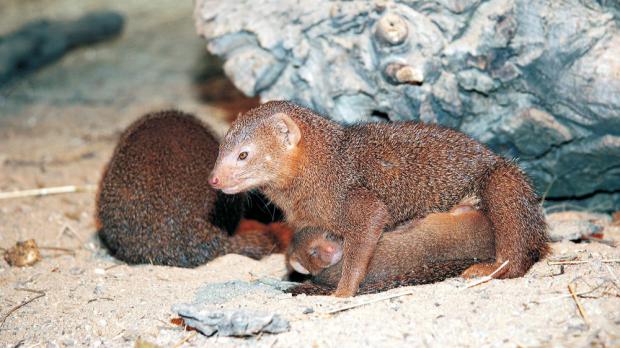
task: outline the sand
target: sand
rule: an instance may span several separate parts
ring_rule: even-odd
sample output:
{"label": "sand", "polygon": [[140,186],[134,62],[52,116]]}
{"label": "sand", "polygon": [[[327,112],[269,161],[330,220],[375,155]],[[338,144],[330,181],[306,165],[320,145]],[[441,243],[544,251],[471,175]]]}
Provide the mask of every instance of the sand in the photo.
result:
{"label": "sand", "polygon": [[[34,238],[39,246],[64,248],[68,251],[42,250],[43,260],[28,268],[12,267],[0,259],[0,319],[9,314],[0,329],[0,347],[133,346],[139,339],[169,348],[179,344],[190,346],[339,347],[378,346],[620,346],[620,263],[603,263],[599,260],[620,259],[619,248],[603,243],[576,243],[565,241],[553,243],[553,257],[566,256],[588,261],[582,264],[559,266],[540,261],[523,279],[495,280],[467,289],[468,281],[457,278],[434,284],[390,290],[384,293],[341,300],[329,297],[293,297],[256,282],[261,279],[280,279],[286,274],[283,255],[274,255],[259,261],[231,254],[193,270],[149,265],[129,266],[110,257],[96,239],[93,215],[95,192],[89,192],[0,200],[0,247],[9,248],[18,241]],[[66,185],[96,185],[121,131],[144,112],[172,107],[195,113],[221,135],[226,129],[230,111],[201,99],[201,87],[193,83],[197,67],[204,56],[204,42],[193,33],[190,2],[176,5],[162,1],[135,1],[77,2],[68,0],[40,1],[7,0],[0,5],[0,34],[42,14],[57,17],[77,16],[87,10],[105,7],[118,10],[127,15],[127,26],[122,38],[72,52],[60,61],[0,91],[0,191],[7,191]],[[278,314],[290,321],[291,331],[281,334],[266,334],[248,338],[206,337],[170,324],[173,304],[190,302],[207,298],[212,309],[249,309]],[[620,240],[619,228],[601,222],[607,239]],[[586,318],[582,317],[567,288],[573,284]],[[15,306],[40,295],[23,289],[42,291],[42,296],[10,313]],[[322,314],[345,306],[375,301],[333,314]]]}

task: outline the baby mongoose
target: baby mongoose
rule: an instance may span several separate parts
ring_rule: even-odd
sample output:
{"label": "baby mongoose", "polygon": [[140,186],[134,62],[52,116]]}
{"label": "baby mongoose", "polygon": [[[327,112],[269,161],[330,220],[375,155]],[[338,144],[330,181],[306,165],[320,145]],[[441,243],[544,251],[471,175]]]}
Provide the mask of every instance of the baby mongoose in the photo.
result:
{"label": "baby mongoose", "polygon": [[[422,219],[402,224],[393,231],[384,232],[377,245],[365,279],[360,285],[359,293],[375,292],[400,286],[430,283],[458,275],[469,266],[482,261],[492,261],[495,256],[494,236],[488,219],[471,205],[460,205],[445,213],[433,213]],[[288,261],[292,268],[301,273],[313,275],[312,284],[305,284],[290,292],[317,294],[322,289],[335,289],[341,275],[343,248],[341,240],[328,231],[307,227],[295,233],[288,254]]]}
{"label": "baby mongoose", "polygon": [[364,278],[381,233],[409,220],[422,218],[430,213],[447,211],[467,195],[481,198],[481,211],[491,222],[496,244],[495,262],[472,265],[464,274],[468,276],[488,275],[506,260],[510,262],[498,276],[505,278],[522,276],[538,260],[548,253],[546,225],[536,196],[526,177],[515,164],[494,154],[491,150],[461,132],[439,126],[413,122],[372,123],[343,126],[318,115],[310,110],[287,102],[277,101],[266,103],[243,114],[233,123],[220,147],[220,152],[210,179],[211,184],[225,193],[232,194],[258,188],[283,211],[288,223],[296,230],[306,227],[315,227],[329,231],[343,238],[343,271],[335,296],[353,296]]}
{"label": "baby mongoose", "polygon": [[202,123],[192,116],[176,111],[165,111],[146,115],[134,123],[123,133],[101,180],[97,199],[96,216],[99,236],[114,256],[129,263],[148,263],[187,267],[195,267],[225,253],[238,253],[258,259],[277,248],[275,240],[267,233],[247,233],[236,236],[229,236],[236,228],[241,217],[243,196],[218,194],[208,183],[208,178],[217,157],[218,141]]}

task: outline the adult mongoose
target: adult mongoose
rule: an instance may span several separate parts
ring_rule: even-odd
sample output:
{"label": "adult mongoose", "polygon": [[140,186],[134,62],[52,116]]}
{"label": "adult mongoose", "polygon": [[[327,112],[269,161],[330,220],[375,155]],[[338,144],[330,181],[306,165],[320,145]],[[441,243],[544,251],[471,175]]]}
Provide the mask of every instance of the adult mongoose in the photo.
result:
{"label": "adult mongoose", "polygon": [[97,198],[96,217],[99,237],[115,257],[130,263],[147,263],[187,267],[195,267],[226,253],[236,253],[259,258],[278,248],[277,240],[267,233],[245,233],[230,237],[239,223],[242,213],[243,195],[225,195],[217,192],[207,183],[217,155],[218,141],[196,117],[176,111],[163,111],[146,115],[136,121],[122,134],[100,182]]}
{"label": "adult mongoose", "polygon": [[343,273],[334,296],[353,296],[366,274],[366,270],[382,232],[408,220],[422,218],[430,213],[447,211],[464,197],[473,195],[480,198],[481,209],[491,222],[496,244],[495,262],[472,265],[464,274],[470,276],[489,274],[505,261],[510,261],[498,276],[504,278],[523,276],[532,264],[548,253],[546,224],[537,198],[526,176],[514,163],[495,154],[485,146],[462,133],[442,126],[411,122],[376,123],[341,125],[304,108],[285,101],[267,102],[243,114],[234,122],[222,142],[210,183],[225,193],[232,194],[257,188],[282,209],[289,224],[296,230],[306,227],[315,227],[331,231],[344,239]]}
{"label": "adult mongoose", "polygon": [[[367,293],[385,290],[400,286],[430,283],[458,275],[468,267],[482,261],[493,261],[495,254],[494,236],[489,220],[471,205],[460,205],[445,213],[433,213],[422,219],[404,223],[392,231],[384,232],[378,243],[374,254],[369,265],[366,277],[360,285],[359,293]],[[311,227],[307,227],[295,233],[287,254],[287,261],[292,268],[301,273],[313,275],[311,282],[292,289],[291,293],[323,294],[326,290],[335,289],[341,276],[343,248],[342,240],[328,231]]]}

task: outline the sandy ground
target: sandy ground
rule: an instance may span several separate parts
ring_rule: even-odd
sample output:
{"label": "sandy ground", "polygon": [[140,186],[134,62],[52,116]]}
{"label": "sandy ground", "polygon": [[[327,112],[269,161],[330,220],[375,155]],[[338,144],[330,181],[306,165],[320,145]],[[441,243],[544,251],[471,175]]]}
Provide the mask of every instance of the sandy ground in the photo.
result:
{"label": "sandy ground", "polygon": [[[230,254],[196,269],[125,265],[108,256],[94,237],[94,191],[34,198],[0,200],[0,247],[8,248],[20,240],[34,238],[40,246],[66,248],[71,252],[43,250],[43,260],[31,267],[15,268],[0,259],[0,320],[8,314],[0,329],[0,347],[108,346],[113,347],[133,346],[138,339],[165,346],[263,346],[267,347],[432,346],[620,346],[620,263],[601,263],[601,259],[620,259],[619,248],[601,243],[575,243],[566,241],[553,244],[554,257],[569,255],[588,262],[581,264],[560,266],[539,262],[524,278],[490,282],[466,289],[466,280],[452,279],[437,284],[396,289],[385,293],[340,300],[329,297],[293,297],[258,285],[243,291],[245,282],[284,277],[284,258],[277,254],[260,261]],[[192,79],[204,51],[203,42],[194,35],[189,2],[171,8],[169,2],[148,0],[95,2],[8,0],[0,4],[0,35],[36,16],[66,17],[78,15],[89,9],[112,8],[127,14],[126,32],[117,40],[72,52],[60,61],[0,91],[0,191],[67,185],[95,185],[122,129],[144,112],[173,106],[197,114],[221,134],[226,128],[227,110],[202,102]],[[288,333],[245,338],[203,337],[170,324],[173,304],[190,302],[205,291],[211,300],[209,305],[217,309],[245,308],[280,314],[292,323]],[[573,284],[586,317],[582,318],[567,285]],[[346,305],[377,301],[330,315],[321,314]],[[606,237],[620,241],[619,228],[607,226],[603,231]],[[215,291],[213,286],[228,281],[238,281],[227,285],[240,291]],[[38,295],[27,290],[43,291],[44,295],[12,312],[13,307]],[[389,300],[385,296],[408,293]]]}

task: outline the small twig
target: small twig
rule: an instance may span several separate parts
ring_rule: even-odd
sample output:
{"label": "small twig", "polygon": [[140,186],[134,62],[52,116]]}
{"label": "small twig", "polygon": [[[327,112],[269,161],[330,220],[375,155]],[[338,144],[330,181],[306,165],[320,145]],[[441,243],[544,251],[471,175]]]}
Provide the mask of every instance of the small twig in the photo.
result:
{"label": "small twig", "polygon": [[494,275],[496,274],[506,266],[509,262],[509,260],[507,260],[499,266],[496,270],[489,275],[481,278],[471,283],[465,287],[465,289],[470,288],[489,281],[492,280]]}
{"label": "small twig", "polygon": [[19,304],[10,309],[0,320],[0,329],[1,329],[7,318],[13,313],[22,307],[32,302],[37,299],[42,297],[46,295],[45,291],[23,288],[16,288],[15,290],[32,292],[33,293],[37,293],[38,295],[32,298],[22,302]]}
{"label": "small twig", "polygon": [[569,261],[548,261],[547,264],[550,265],[568,265],[583,264],[588,263],[591,261],[581,260],[571,260]]}
{"label": "small twig", "polygon": [[68,185],[70,186],[49,187],[37,189],[20,190],[16,191],[6,192],[0,192],[0,200],[4,199],[8,199],[28,197],[38,197],[51,195],[58,194],[70,193],[87,192],[92,192],[96,191],[97,187],[96,185],[82,185],[84,186]]}
{"label": "small twig", "polygon": [[555,175],[554,175],[552,179],[547,186],[547,187],[545,190],[545,191],[542,196],[540,205],[543,206],[546,200],[546,198],[552,186],[555,182],[557,178]]}
{"label": "small twig", "polygon": [[546,275],[545,275],[540,278],[554,277],[562,275],[565,273],[565,269],[564,265],[560,265],[560,269],[558,273]]}
{"label": "small twig", "polygon": [[578,298],[574,290],[574,286],[572,283],[568,285],[568,289],[573,299],[577,306],[579,312],[585,323],[589,326],[589,321],[587,315]]}
{"label": "small twig", "polygon": [[413,294],[418,289],[412,289],[403,293],[388,295],[355,304],[345,306],[332,310],[325,312],[317,312],[318,315],[329,315],[345,311],[366,305],[386,300],[404,296]]}
{"label": "small twig", "polygon": [[100,297],[98,298],[94,298],[87,301],[87,304],[97,301],[101,300],[114,301],[114,299],[113,298],[105,297]]}
{"label": "small twig", "polygon": [[[580,292],[575,294],[576,296],[580,296],[584,295],[589,294],[597,290],[607,283],[603,282],[592,288],[589,290]],[[539,303],[542,303],[549,302],[569,297],[573,297],[571,296],[573,295],[570,294],[566,295],[562,295],[538,301],[535,302]]]}
{"label": "small twig", "polygon": [[[591,262],[595,260],[572,260],[568,261],[548,261],[547,264],[550,265],[568,265],[583,264]],[[620,259],[602,259],[604,260],[599,260],[603,263],[620,263]]]}
{"label": "small twig", "polygon": [[27,288],[14,288],[14,290],[19,291],[24,291],[39,294],[44,293],[44,291],[40,290],[33,289]]}
{"label": "small twig", "polygon": [[196,335],[197,331],[192,331],[192,332],[176,344],[172,347],[174,348],[178,348],[181,347],[181,346],[192,338]]}
{"label": "small twig", "polygon": [[59,247],[41,246],[39,246],[39,249],[44,250],[46,250],[61,251],[71,255],[75,255],[76,253],[76,251],[72,249],[65,248]]}
{"label": "small twig", "polygon": [[606,267],[608,271],[611,275],[613,279],[612,281],[611,279],[612,284],[617,288],[620,289],[620,282],[614,271],[612,269],[608,264],[605,264]]}
{"label": "small twig", "polygon": [[114,264],[110,266],[104,268],[105,271],[107,271],[120,266],[122,265],[119,263],[115,264]]}
{"label": "small twig", "polygon": [[84,248],[85,243],[83,239],[79,236],[71,226],[67,224],[64,224],[61,229],[59,234],[56,239],[59,239],[62,235],[66,233],[71,236],[72,236],[76,239],[77,239],[80,244],[80,248]]}

